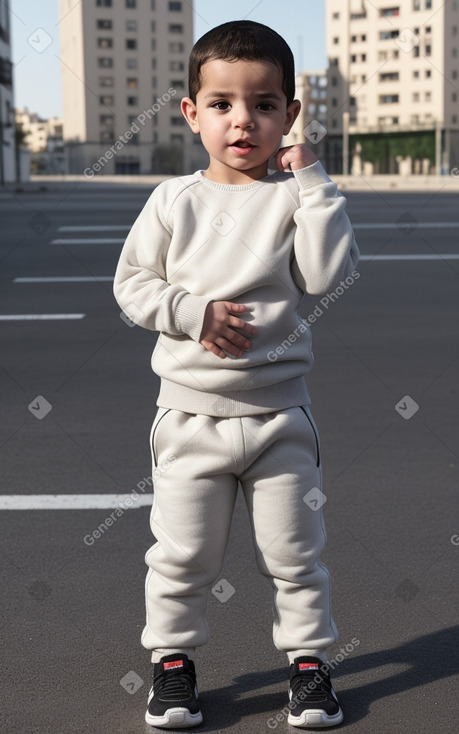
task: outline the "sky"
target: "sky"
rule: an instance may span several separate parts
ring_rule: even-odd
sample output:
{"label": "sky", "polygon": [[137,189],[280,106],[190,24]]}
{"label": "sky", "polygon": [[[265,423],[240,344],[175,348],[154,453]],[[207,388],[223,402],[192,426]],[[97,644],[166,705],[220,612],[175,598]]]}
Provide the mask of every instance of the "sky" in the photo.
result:
{"label": "sky", "polygon": [[[62,116],[59,37],[58,16],[58,0],[10,0],[12,40],[12,58],[14,69],[15,107],[26,107],[43,118]],[[229,3],[212,0],[194,0],[194,41],[213,27],[228,21],[246,18],[263,23],[273,28],[284,37],[291,47],[295,57],[296,71],[325,69],[327,65],[325,45],[325,0],[241,0],[233,0]],[[81,1],[86,2],[94,0],[74,0],[75,7]]]}

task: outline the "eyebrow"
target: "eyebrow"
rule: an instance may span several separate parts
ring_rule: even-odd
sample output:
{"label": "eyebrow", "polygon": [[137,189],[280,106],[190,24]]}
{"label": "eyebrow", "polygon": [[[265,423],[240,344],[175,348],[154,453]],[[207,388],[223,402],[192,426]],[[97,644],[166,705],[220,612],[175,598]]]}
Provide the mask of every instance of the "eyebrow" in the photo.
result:
{"label": "eyebrow", "polygon": [[[234,94],[228,92],[220,91],[213,91],[205,95],[205,99],[212,98],[216,98],[220,97],[229,98],[234,97]],[[259,92],[254,95],[259,99],[274,99],[278,101],[282,101],[280,96],[273,92]]]}

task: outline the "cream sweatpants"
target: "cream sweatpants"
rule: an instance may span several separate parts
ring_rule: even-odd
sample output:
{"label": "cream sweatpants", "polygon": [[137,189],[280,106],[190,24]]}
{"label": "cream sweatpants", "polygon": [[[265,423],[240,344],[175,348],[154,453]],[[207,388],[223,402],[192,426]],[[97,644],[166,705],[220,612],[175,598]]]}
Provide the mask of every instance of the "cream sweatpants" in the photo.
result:
{"label": "cream sweatpants", "polygon": [[145,556],[149,568],[146,580],[146,625],[142,634],[142,645],[152,651],[152,662],[158,662],[162,655],[185,651],[193,660],[195,648],[206,644],[210,635],[206,614],[207,591],[219,580],[229,536],[232,516],[239,482],[248,508],[258,570],[269,579],[273,589],[273,639],[276,649],[287,652],[290,662],[298,655],[316,655],[326,660],[325,650],[337,640],[337,632],[331,615],[329,574],[318,558],[326,542],[322,515],[321,468],[319,435],[309,406],[298,406],[270,413],[230,418],[187,413],[174,409],[158,408],[149,437],[153,462],[154,494],[151,516],[151,529],[156,541]]}

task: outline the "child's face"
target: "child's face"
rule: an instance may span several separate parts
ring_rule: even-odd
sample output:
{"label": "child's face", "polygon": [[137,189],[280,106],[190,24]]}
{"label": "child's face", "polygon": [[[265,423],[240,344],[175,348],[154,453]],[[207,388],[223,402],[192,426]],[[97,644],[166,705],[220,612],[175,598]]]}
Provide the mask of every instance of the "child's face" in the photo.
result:
{"label": "child's face", "polygon": [[202,142],[210,157],[210,165],[206,172],[208,178],[218,182],[234,184],[243,184],[267,176],[269,158],[278,150],[283,135],[288,133],[300,109],[300,102],[294,101],[287,107],[285,94],[282,89],[282,74],[277,66],[269,62],[238,60],[234,62],[215,59],[205,63],[201,68],[201,87],[196,98],[196,105],[188,98],[182,99],[182,111],[193,131],[201,134]]}

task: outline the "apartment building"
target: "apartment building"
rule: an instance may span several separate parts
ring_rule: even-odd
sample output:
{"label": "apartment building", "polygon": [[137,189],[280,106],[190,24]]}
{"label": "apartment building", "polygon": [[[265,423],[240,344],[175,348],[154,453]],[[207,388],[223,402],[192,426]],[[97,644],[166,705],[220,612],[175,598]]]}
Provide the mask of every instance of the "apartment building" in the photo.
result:
{"label": "apartment building", "polygon": [[307,142],[319,158],[323,158],[325,151],[325,143],[324,136],[326,132],[327,116],[327,75],[325,71],[303,71],[295,76],[295,98],[301,101],[301,110],[289,134],[281,143],[286,146]]}
{"label": "apartment building", "polygon": [[64,137],[68,173],[84,173],[89,177],[106,174],[180,173],[192,164],[182,160],[192,158],[193,136],[181,114],[180,99],[187,94],[187,59],[193,43],[193,9],[191,0],[85,0],[77,4],[72,0],[59,0],[59,18],[63,98]]}
{"label": "apartment building", "polygon": [[30,152],[30,164],[32,174],[65,174],[65,166],[63,144],[63,122],[61,118],[54,117],[47,119],[43,119],[35,113],[29,112],[28,108],[16,108],[15,113],[16,127],[21,131],[23,138],[22,146]]}
{"label": "apartment building", "polygon": [[10,21],[9,0],[4,0],[0,5],[0,183],[2,184],[6,181],[14,181],[16,177],[15,135],[14,116],[13,87],[10,34]]}
{"label": "apartment building", "polygon": [[371,164],[375,172],[385,173],[398,172],[401,159],[413,160],[412,172],[446,172],[459,162],[459,0],[327,0],[327,50],[329,59],[327,108],[328,164],[332,172],[346,171],[357,147],[361,149],[363,159]]}

